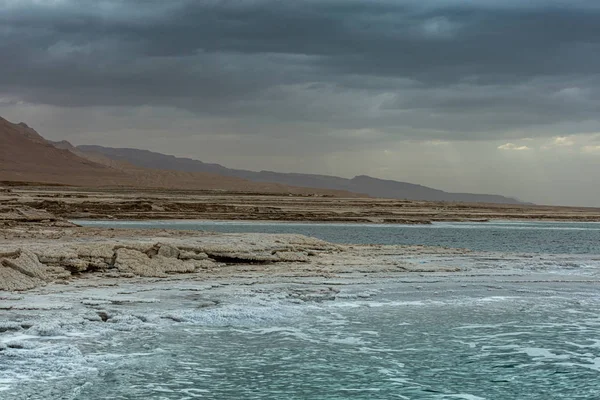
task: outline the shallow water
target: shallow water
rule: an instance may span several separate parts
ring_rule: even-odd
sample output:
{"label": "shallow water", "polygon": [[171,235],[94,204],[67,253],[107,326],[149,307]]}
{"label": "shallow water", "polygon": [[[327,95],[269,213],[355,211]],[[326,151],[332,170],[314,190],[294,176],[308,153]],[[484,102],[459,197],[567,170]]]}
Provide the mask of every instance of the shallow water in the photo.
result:
{"label": "shallow water", "polygon": [[109,389],[94,384],[81,393],[87,396],[109,395],[114,398],[123,393],[144,397],[160,396],[173,399],[196,395],[218,398],[315,398],[332,399],[361,398],[532,399],[597,398],[600,394],[600,316],[592,309],[600,305],[596,299],[585,305],[571,299],[555,298],[541,307],[538,298],[508,297],[485,297],[473,300],[443,298],[434,302],[427,300],[404,300],[392,288],[380,297],[365,302],[343,301],[312,308],[310,312],[289,320],[246,327],[179,326],[160,336],[152,336],[144,343],[154,348],[155,353],[145,357],[142,367],[138,361],[111,372],[116,384]]}
{"label": "shallow water", "polygon": [[[456,263],[465,268],[463,273],[401,274],[388,279],[300,278],[283,282],[258,283],[244,279],[210,282],[160,281],[142,286],[125,282],[121,286],[79,290],[66,288],[4,297],[16,305],[10,310],[0,309],[0,399],[192,399],[197,398],[318,399],[600,399],[600,256],[591,242],[599,225],[545,224],[537,231],[529,224],[487,224],[491,231],[505,230],[508,236],[500,242],[482,243],[495,235],[482,228],[451,224],[444,227],[371,227],[363,229],[363,240],[374,237],[387,241],[385,228],[405,232],[429,232],[431,241],[439,240],[438,231],[463,232],[458,248],[471,241],[495,250],[495,254],[429,255],[420,262]],[[565,249],[579,249],[581,254],[553,255],[549,251],[533,256],[527,254],[540,237],[560,237],[568,243],[550,242],[544,249],[568,254]],[[357,235],[361,228],[344,225],[310,225],[321,232],[337,231],[340,238],[352,228]],[[257,230],[272,226],[290,230],[297,224],[214,224],[239,229],[241,225]],[[106,323],[97,319],[96,310],[103,309],[112,316]],[[509,241],[516,246],[515,253],[497,251]],[[521,242],[510,237],[516,230],[529,232]],[[585,232],[584,242],[564,232]]]}
{"label": "shallow water", "polygon": [[266,287],[216,294],[223,302],[219,307],[198,310],[190,299],[174,310],[166,292],[158,288],[151,294],[163,300],[155,304],[144,303],[110,311],[120,316],[110,323],[84,322],[65,311],[61,322],[48,322],[28,339],[29,349],[4,349],[0,366],[0,387],[6,387],[0,398],[11,399],[39,398],[92,399],[291,398],[354,399],[596,399],[600,394],[600,297],[593,283],[536,282],[505,281],[490,290],[488,280],[471,281],[449,278],[442,282],[427,278],[401,282],[377,283],[343,287],[334,301],[290,301],[285,287]]}
{"label": "shallow water", "polygon": [[227,222],[203,221],[117,221],[77,220],[76,223],[87,226],[179,229],[211,231],[229,233],[255,232],[260,233],[296,233],[319,238],[333,243],[362,244],[390,244],[443,246],[484,251],[567,254],[600,254],[600,223],[542,222],[504,222],[500,221],[483,223],[435,223],[431,225],[363,224],[289,223]]}

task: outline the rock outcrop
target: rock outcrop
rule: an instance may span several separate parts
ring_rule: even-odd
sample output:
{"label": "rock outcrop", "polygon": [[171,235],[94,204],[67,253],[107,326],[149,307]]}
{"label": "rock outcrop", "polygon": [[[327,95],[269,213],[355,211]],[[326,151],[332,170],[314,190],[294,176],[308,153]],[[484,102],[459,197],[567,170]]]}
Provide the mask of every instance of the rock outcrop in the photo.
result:
{"label": "rock outcrop", "polygon": [[409,250],[391,247],[382,252],[381,246],[342,246],[301,235],[289,234],[222,234],[186,231],[83,228],[55,216],[43,208],[33,209],[14,201],[10,204],[0,205],[0,291],[24,291],[54,282],[66,284],[87,277],[101,285],[104,279],[127,278],[164,278],[179,274],[192,274],[191,279],[205,279],[208,275],[228,277],[250,276],[257,273],[272,276],[316,276],[327,277],[350,273],[429,272],[423,269],[397,259],[398,254],[405,254]]}
{"label": "rock outcrop", "polygon": [[[120,272],[127,273],[131,273],[137,276],[152,277],[163,277],[170,273],[189,273],[194,272],[199,265],[193,260],[181,260],[176,257],[168,257],[158,254],[152,257],[150,257],[143,252],[126,248],[116,249],[114,267]],[[176,248],[169,246],[172,254],[179,253]]]}
{"label": "rock outcrop", "polygon": [[32,289],[39,286],[44,284],[44,282],[36,278],[33,278],[11,268],[6,267],[2,264],[0,267],[0,290],[5,291],[22,291]]}
{"label": "rock outcrop", "polygon": [[139,240],[120,240],[98,239],[94,242],[71,241],[66,243],[59,241],[44,244],[35,241],[15,249],[0,245],[0,290],[11,291],[27,290],[44,285],[49,282],[66,280],[87,274],[103,274],[109,277],[149,277],[162,278],[172,274],[186,274],[202,271],[212,270],[221,266],[246,264],[297,263],[310,263],[310,254],[315,255],[315,249],[339,251],[339,247],[319,240],[296,235],[263,235],[262,240],[255,240],[253,235],[223,235],[191,239],[176,239],[153,241],[146,237]]}
{"label": "rock outcrop", "polygon": [[36,255],[30,251],[18,249],[16,252],[0,254],[0,290],[14,291],[30,289],[44,284],[51,279],[44,265],[40,263]]}

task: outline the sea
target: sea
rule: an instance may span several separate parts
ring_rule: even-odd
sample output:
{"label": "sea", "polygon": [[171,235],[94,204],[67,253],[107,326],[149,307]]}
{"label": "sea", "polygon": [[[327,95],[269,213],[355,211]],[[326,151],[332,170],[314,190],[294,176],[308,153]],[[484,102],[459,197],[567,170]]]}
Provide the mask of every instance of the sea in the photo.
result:
{"label": "sea", "polygon": [[[463,223],[438,223],[428,226],[184,221],[76,221],[88,226],[206,230],[227,232],[299,233],[338,243],[427,245],[475,250],[472,257],[468,252],[456,259],[467,273],[410,273],[384,278],[366,278],[350,282],[338,277],[289,282],[221,282],[157,281],[140,287],[134,283],[83,290],[0,295],[0,399],[464,399],[468,400],[559,399],[600,399],[600,223],[513,222]],[[25,306],[8,309],[1,304],[11,296],[19,296]],[[98,320],[88,306],[103,307],[110,318],[106,323]]]}
{"label": "sea", "polygon": [[289,233],[306,235],[334,243],[347,244],[420,245],[460,248],[482,251],[516,252],[558,254],[600,254],[600,223],[562,222],[516,222],[512,221],[478,222],[442,222],[429,225],[375,224],[343,223],[298,223],[179,220],[129,221],[79,220],[74,222],[83,226],[123,228],[147,228],[178,229],[227,233],[243,233],[248,232],[282,234]]}

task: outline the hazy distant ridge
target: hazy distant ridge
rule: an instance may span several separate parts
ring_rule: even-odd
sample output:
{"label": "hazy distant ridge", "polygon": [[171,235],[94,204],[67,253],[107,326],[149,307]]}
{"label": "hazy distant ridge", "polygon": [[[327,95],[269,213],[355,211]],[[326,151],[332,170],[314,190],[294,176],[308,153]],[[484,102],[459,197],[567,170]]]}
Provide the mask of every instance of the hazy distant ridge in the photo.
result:
{"label": "hazy distant ridge", "polygon": [[24,123],[16,124],[0,117],[0,181],[40,184],[53,184],[90,187],[126,187],[195,190],[212,190],[236,192],[289,194],[304,196],[325,196],[356,197],[360,195],[346,191],[326,190],[315,188],[296,187],[271,183],[254,182],[235,177],[201,172],[191,172],[169,169],[143,168],[124,161],[117,161],[98,153],[90,153],[79,150],[66,141],[56,142],[47,141],[37,132]]}
{"label": "hazy distant ridge", "polygon": [[416,184],[374,178],[362,175],[349,179],[334,176],[296,173],[283,173],[268,171],[259,172],[227,168],[221,165],[205,163],[201,161],[187,158],[182,158],[144,150],[128,148],[113,148],[91,145],[76,146],[79,151],[91,153],[98,153],[115,160],[128,162],[139,167],[191,172],[205,172],[246,179],[251,181],[267,183],[276,183],[294,186],[341,190],[367,194],[374,197],[417,200],[466,202],[479,202],[509,204],[523,204],[519,200],[499,195],[462,193],[451,193]]}

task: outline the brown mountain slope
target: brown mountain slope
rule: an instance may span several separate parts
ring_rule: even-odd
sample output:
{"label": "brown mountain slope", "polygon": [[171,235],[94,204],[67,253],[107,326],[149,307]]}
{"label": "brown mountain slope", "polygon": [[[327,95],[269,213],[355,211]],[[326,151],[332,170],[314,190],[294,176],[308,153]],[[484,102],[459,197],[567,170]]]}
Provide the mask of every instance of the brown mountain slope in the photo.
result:
{"label": "brown mountain slope", "polygon": [[123,161],[116,161],[97,153],[79,151],[67,142],[50,143],[31,128],[24,124],[14,124],[0,117],[0,181],[34,182],[93,187],[121,186],[147,188],[196,190],[219,190],[235,192],[278,193],[289,193],[301,195],[315,194],[348,197],[360,196],[346,191],[295,187],[281,184],[253,182],[235,177],[227,177],[211,173],[162,170],[138,167]]}
{"label": "brown mountain slope", "polygon": [[0,117],[0,180],[13,181],[27,181],[76,185],[86,185],[92,182],[96,183],[92,186],[105,185],[120,185],[125,184],[130,180],[123,172],[103,166],[77,156],[71,152],[55,148],[30,128],[23,124],[14,124]]}

